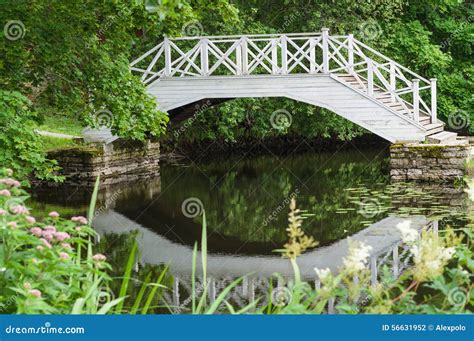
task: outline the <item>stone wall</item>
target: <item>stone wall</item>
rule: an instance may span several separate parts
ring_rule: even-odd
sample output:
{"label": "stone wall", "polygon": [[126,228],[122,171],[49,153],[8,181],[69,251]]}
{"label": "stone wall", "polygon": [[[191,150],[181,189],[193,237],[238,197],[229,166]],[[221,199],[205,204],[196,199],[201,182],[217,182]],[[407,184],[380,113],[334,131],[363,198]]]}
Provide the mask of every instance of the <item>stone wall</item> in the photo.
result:
{"label": "stone wall", "polygon": [[408,143],[406,144],[393,144],[390,148],[390,165],[391,169],[390,174],[392,180],[404,181],[411,180],[438,182],[452,182],[463,177],[467,174],[467,165],[471,156],[471,146],[465,143],[453,144],[436,144]]}
{"label": "stone wall", "polygon": [[159,167],[160,147],[159,142],[146,141],[142,142],[121,140],[117,140],[109,144],[100,144],[74,148],[53,151],[48,153],[49,158],[57,160],[62,169],[60,174],[66,177],[65,185],[85,186],[88,187],[93,186],[99,173],[101,177],[101,186],[140,179],[155,177],[159,175]]}

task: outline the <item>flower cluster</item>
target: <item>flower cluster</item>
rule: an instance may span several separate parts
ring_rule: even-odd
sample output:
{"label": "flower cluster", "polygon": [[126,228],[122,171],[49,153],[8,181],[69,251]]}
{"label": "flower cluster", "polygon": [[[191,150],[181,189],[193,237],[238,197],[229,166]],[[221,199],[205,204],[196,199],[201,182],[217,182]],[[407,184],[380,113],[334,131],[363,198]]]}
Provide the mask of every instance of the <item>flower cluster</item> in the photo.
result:
{"label": "flower cluster", "polygon": [[357,273],[366,269],[367,263],[370,256],[370,252],[373,248],[369,245],[367,245],[361,241],[356,241],[349,239],[349,248],[347,257],[343,258],[343,264],[348,273],[358,274]]}
{"label": "flower cluster", "polygon": [[[80,256],[81,252],[74,250],[87,246],[95,232],[88,224],[87,218],[80,216],[75,216],[70,219],[63,219],[57,211],[48,212],[45,217],[38,219],[34,217],[24,203],[27,194],[21,187],[18,181],[10,178],[13,173],[7,172],[8,177],[2,178],[5,174],[5,170],[0,169],[0,243],[5,260],[0,269],[0,285],[4,291],[0,301],[0,307],[4,302],[3,297],[15,297],[14,303],[10,303],[3,313],[70,313],[70,301],[81,297],[84,274],[90,271],[100,276],[105,276],[103,270],[109,267],[103,254],[89,255],[85,252]],[[64,283],[68,283],[68,294],[57,295],[64,290]]]}
{"label": "flower cluster", "polygon": [[315,271],[317,275],[321,282],[325,282],[328,278],[329,279],[332,274],[330,269],[328,268],[322,269],[314,268]]}
{"label": "flower cluster", "polygon": [[315,241],[313,237],[306,236],[304,232],[301,228],[303,218],[302,218],[300,210],[296,208],[296,202],[294,198],[291,198],[289,218],[288,217],[289,225],[286,231],[288,232],[289,242],[284,245],[284,251],[283,255],[291,259],[295,259],[305,251],[309,248],[315,247],[319,244]]}
{"label": "flower cluster", "polygon": [[428,279],[432,279],[442,274],[447,263],[452,257],[455,251],[455,247],[446,245],[450,241],[449,237],[442,240],[435,234],[426,230],[422,231],[421,238],[416,230],[411,227],[411,223],[407,221],[397,224],[397,229],[401,232],[402,240],[410,246],[410,251],[413,256],[414,268],[414,278],[419,281],[424,281]]}
{"label": "flower cluster", "polygon": [[411,221],[407,220],[397,224],[397,228],[400,232],[402,237],[403,242],[407,243],[411,243],[417,240],[419,236],[418,231],[414,230],[416,229],[411,228]]}

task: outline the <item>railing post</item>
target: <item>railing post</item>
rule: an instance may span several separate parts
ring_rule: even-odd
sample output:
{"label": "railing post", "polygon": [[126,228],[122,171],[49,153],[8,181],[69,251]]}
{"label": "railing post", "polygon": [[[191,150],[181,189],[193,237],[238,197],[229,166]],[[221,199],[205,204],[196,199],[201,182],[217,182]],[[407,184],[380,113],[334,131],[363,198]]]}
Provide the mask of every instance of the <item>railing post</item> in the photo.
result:
{"label": "railing post", "polygon": [[309,48],[310,64],[310,73],[312,74],[316,73],[316,60],[315,62],[316,56],[316,52],[315,48],[316,46],[316,42],[315,38],[309,38],[310,40]]}
{"label": "railing post", "polygon": [[284,34],[281,38],[282,52],[282,62],[281,73],[285,75],[287,74],[288,67],[287,62],[287,38]]}
{"label": "railing post", "polygon": [[377,260],[376,256],[372,256],[370,260],[371,281],[372,286],[375,286],[377,283],[378,275]]}
{"label": "railing post", "polygon": [[236,73],[238,75],[242,75],[242,41],[243,40],[239,39],[239,43],[237,47],[236,48],[236,64],[237,68]]}
{"label": "railing post", "polygon": [[437,121],[437,80],[436,78],[432,78],[430,79],[431,91],[431,123],[436,123]]}
{"label": "railing post", "polygon": [[419,79],[414,79],[412,80],[413,100],[413,119],[416,121],[414,122],[419,122]]}
{"label": "railing post", "polygon": [[329,73],[329,52],[328,47],[329,33],[329,29],[327,28],[322,28],[322,37],[323,57],[323,73]]}
{"label": "railing post", "polygon": [[348,69],[347,69],[350,74],[353,73],[354,69],[354,53],[353,38],[353,34],[349,34],[348,37],[348,64],[349,62]]}
{"label": "railing post", "polygon": [[277,75],[279,70],[278,65],[278,40],[276,39],[272,39],[272,54],[271,52],[272,60],[272,74],[276,75],[276,73]]}
{"label": "railing post", "polygon": [[241,40],[241,44],[242,64],[242,73],[243,75],[247,75],[248,73],[248,53],[247,49],[248,49],[247,41],[247,37],[242,37]]}
{"label": "railing post", "polygon": [[374,72],[373,67],[374,69],[373,63],[371,59],[367,58],[367,72],[368,90],[368,94],[369,96],[373,96],[374,91],[373,70]]}
{"label": "railing post", "polygon": [[208,40],[206,39],[202,39],[201,42],[201,68],[201,75],[204,76],[208,76],[209,67],[208,62]]}
{"label": "railing post", "polygon": [[395,65],[391,60],[390,62],[390,79],[391,97],[391,101],[394,102],[395,102],[396,81],[396,72]]}
{"label": "railing post", "polygon": [[169,38],[165,37],[164,42],[164,50],[163,50],[165,58],[165,62],[164,77],[170,77],[171,75],[171,50]]}
{"label": "railing post", "polygon": [[399,246],[398,243],[393,246],[392,254],[393,256],[392,266],[393,274],[396,277],[398,277],[399,273],[399,255],[398,250]]}

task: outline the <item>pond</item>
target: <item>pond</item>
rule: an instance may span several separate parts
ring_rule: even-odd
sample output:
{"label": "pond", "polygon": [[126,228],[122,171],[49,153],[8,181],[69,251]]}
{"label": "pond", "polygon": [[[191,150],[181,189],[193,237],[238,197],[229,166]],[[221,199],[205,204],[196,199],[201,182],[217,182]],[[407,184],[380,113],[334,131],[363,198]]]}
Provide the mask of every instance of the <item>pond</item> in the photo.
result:
{"label": "pond", "polygon": [[[208,272],[214,284],[214,295],[234,278],[250,274],[242,284],[236,301],[255,295],[255,290],[267,291],[270,279],[275,271],[288,278],[292,275],[290,264],[275,251],[282,248],[287,240],[286,230],[290,199],[295,197],[298,208],[308,213],[302,227],[306,234],[315,238],[319,243],[318,247],[301,257],[300,262],[303,277],[311,282],[315,280],[314,267],[329,267],[336,270],[347,248],[347,237],[372,238],[373,245],[379,247],[374,272],[383,265],[400,268],[388,255],[400,247],[399,237],[396,233],[396,217],[411,217],[420,227],[431,224],[431,228],[441,228],[445,225],[465,226],[469,202],[460,186],[434,186],[398,183],[389,183],[388,152],[385,148],[376,149],[372,148],[280,156],[270,155],[246,157],[233,157],[203,162],[162,163],[159,178],[104,188],[101,192],[94,223],[95,228],[101,237],[102,247],[113,263],[124,264],[128,255],[131,237],[137,237],[140,252],[136,270],[169,263],[169,272],[173,277],[173,297],[169,298],[177,306],[182,306],[189,292],[192,263],[192,250],[195,243],[200,243],[204,213],[206,218],[208,241]],[[85,213],[89,194],[82,189],[70,189],[39,194],[34,205],[45,210],[55,209],[67,215]]]}

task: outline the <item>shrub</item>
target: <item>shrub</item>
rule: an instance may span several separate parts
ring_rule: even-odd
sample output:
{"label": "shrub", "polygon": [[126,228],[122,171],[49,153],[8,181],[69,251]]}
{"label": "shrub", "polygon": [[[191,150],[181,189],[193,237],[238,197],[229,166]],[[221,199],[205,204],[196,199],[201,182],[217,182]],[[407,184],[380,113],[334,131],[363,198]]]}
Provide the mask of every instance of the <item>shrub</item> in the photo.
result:
{"label": "shrub", "polygon": [[57,212],[50,212],[48,216],[40,220],[32,216],[24,203],[28,196],[17,180],[11,178],[12,170],[3,170],[0,175],[4,178],[0,178],[0,312],[5,313],[70,313],[85,301],[89,303],[89,313],[98,312],[103,306],[111,301],[111,295],[107,288],[108,275],[106,271],[110,268],[102,254],[92,255],[91,237],[95,234],[85,217],[74,217],[70,220],[62,219]]}
{"label": "shrub", "polygon": [[18,92],[6,91],[0,90],[0,163],[15,170],[17,177],[24,180],[30,173],[40,179],[56,180],[60,179],[54,175],[54,171],[58,169],[57,162],[47,159],[45,153],[40,137],[34,131],[37,126],[35,119],[37,115],[30,110],[30,104],[29,100]]}

